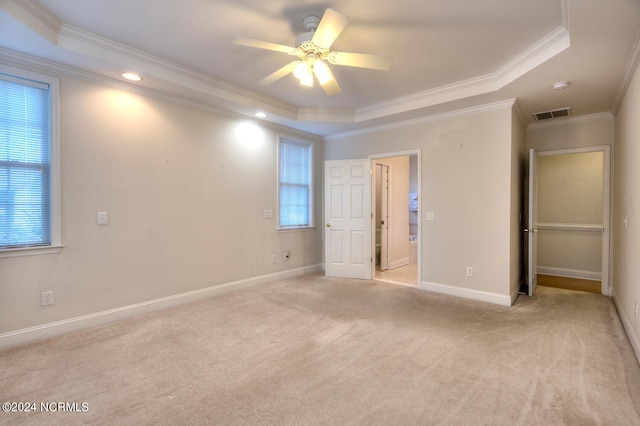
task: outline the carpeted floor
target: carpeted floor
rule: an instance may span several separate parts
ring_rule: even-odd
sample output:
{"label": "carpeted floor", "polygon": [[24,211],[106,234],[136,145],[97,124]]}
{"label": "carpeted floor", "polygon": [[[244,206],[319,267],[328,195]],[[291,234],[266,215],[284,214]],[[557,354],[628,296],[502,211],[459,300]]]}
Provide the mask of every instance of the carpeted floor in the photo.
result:
{"label": "carpeted floor", "polygon": [[412,263],[401,267],[382,271],[376,268],[375,275],[375,279],[378,280],[413,286],[417,288],[418,276],[418,267],[417,263]]}
{"label": "carpeted floor", "polygon": [[640,425],[640,370],[610,299],[599,295],[539,287],[533,299],[522,295],[511,308],[454,298],[381,282],[333,279],[315,275],[227,293],[202,301],[7,350],[0,352],[0,401],[37,402],[62,402],[77,403],[73,412],[0,413],[0,424],[241,424],[306,425],[310,424],[423,425],[551,425]]}

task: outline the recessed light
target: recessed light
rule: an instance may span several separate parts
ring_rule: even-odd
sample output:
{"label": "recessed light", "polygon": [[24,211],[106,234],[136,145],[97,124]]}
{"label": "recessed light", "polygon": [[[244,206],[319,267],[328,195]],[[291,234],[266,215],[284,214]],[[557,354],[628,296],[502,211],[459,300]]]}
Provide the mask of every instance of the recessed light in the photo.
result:
{"label": "recessed light", "polygon": [[255,117],[260,118],[266,118],[267,116],[268,115],[264,112],[260,111],[254,114]]}
{"label": "recessed light", "polygon": [[143,78],[139,75],[135,73],[131,72],[124,72],[121,74],[123,78],[124,78],[131,81],[141,81],[142,79]]}
{"label": "recessed light", "polygon": [[569,85],[569,82],[565,81],[561,81],[553,84],[552,87],[553,90],[562,90],[566,89]]}

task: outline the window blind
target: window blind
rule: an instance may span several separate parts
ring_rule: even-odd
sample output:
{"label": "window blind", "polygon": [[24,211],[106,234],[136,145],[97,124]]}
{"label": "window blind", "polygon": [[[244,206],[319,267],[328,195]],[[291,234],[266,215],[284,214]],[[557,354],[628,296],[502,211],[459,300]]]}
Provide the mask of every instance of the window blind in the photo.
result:
{"label": "window blind", "polygon": [[311,219],[311,175],[312,145],[299,143],[281,139],[279,149],[279,159],[280,163],[279,170],[279,226],[283,228],[304,227],[312,226]]}
{"label": "window blind", "polygon": [[0,248],[43,246],[51,244],[50,227],[50,182],[49,91],[48,85],[0,74]]}

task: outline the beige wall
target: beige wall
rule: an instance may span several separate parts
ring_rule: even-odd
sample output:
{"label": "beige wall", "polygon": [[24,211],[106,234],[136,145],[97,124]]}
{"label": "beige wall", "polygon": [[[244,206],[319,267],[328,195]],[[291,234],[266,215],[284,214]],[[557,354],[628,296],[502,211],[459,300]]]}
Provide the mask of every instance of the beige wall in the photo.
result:
{"label": "beige wall", "polygon": [[575,118],[564,121],[557,121],[548,123],[542,122],[529,126],[526,133],[526,145],[527,149],[533,149],[536,151],[548,151],[609,145],[613,145],[615,124],[614,119],[609,113],[590,116]]}
{"label": "beige wall", "polygon": [[[61,173],[63,248],[59,254],[5,258],[0,258],[0,334],[157,299],[224,283],[293,270],[322,263],[320,230],[276,232],[276,219],[263,219],[263,209],[277,211],[276,186],[276,131],[266,128],[261,128],[262,144],[252,149],[239,143],[237,132],[240,121],[178,104],[160,101],[128,92],[71,78],[61,78]],[[321,223],[322,168],[323,154],[322,141],[316,141],[316,222]],[[44,307],[40,306],[40,292],[53,289],[55,304]],[[96,226],[97,211],[108,211],[110,223],[105,226]],[[285,263],[281,257],[284,251],[291,251],[291,259]],[[272,264],[271,255],[278,254],[278,262]]]}
{"label": "beige wall", "polygon": [[517,107],[512,110],[512,125],[511,172],[511,202],[510,221],[511,225],[510,246],[511,259],[510,268],[510,286],[511,296],[514,301],[517,296],[521,286],[524,281],[525,267],[524,250],[525,238],[524,234],[525,224],[524,222],[526,215],[524,211],[525,189],[524,187],[527,168],[526,136],[524,122]]}
{"label": "beige wall", "polygon": [[[636,314],[636,304],[640,303],[640,169],[640,119],[640,68],[636,68],[635,73],[616,117],[614,176],[614,206],[612,218],[613,226],[613,249],[614,255],[612,260],[613,278],[613,295],[621,318],[637,356],[640,360],[640,316]],[[623,224],[626,216],[628,225]]]}
{"label": "beige wall", "polygon": [[[512,257],[511,247],[514,236],[512,230],[513,211],[512,198],[513,171],[512,144],[512,103],[505,103],[495,107],[447,118],[435,119],[405,127],[326,140],[325,150],[327,159],[365,158],[370,155],[406,150],[421,149],[421,202],[422,288],[505,304],[511,303]],[[434,211],[437,219],[433,222],[425,221],[425,212]],[[466,277],[466,266],[474,267],[474,277]]]}

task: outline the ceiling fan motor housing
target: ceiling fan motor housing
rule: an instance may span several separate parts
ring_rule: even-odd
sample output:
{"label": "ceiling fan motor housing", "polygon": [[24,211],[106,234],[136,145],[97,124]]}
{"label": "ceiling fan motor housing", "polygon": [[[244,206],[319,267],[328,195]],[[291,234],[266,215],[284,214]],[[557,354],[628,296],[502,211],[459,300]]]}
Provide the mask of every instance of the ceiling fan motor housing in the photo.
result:
{"label": "ceiling fan motor housing", "polygon": [[321,18],[317,16],[313,15],[308,15],[310,16],[306,16],[303,20],[303,24],[307,32],[315,32],[320,22]]}
{"label": "ceiling fan motor housing", "polygon": [[307,32],[303,33],[296,37],[295,47],[299,47],[306,43],[310,43],[313,37],[314,33],[314,31],[309,31],[311,32]]}
{"label": "ceiling fan motor housing", "polygon": [[310,15],[303,18],[303,24],[306,31],[298,36],[296,39],[295,47],[299,47],[305,43],[307,43],[311,41],[316,30],[320,22],[320,18],[318,16]]}

